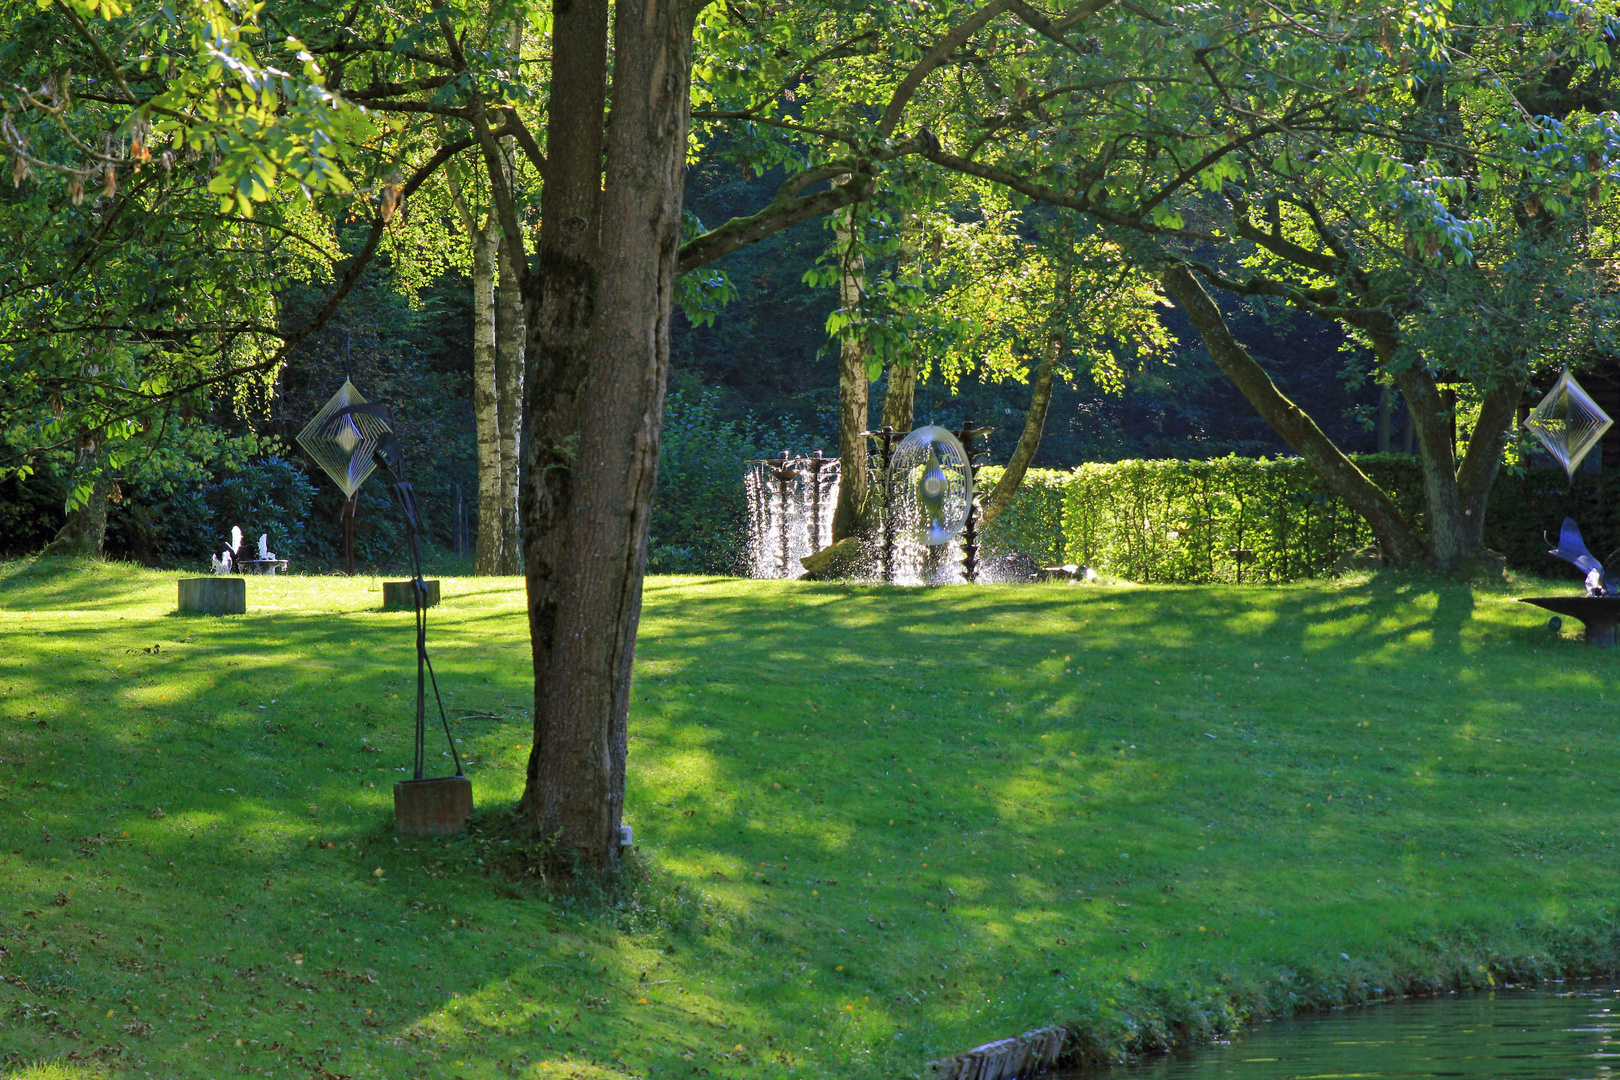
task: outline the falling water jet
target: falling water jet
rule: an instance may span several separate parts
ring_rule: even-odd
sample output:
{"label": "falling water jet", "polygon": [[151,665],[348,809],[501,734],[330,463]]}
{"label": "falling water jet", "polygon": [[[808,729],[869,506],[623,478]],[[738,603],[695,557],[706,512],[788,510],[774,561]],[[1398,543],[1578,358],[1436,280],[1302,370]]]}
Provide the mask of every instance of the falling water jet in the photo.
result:
{"label": "falling water jet", "polygon": [[751,577],[767,579],[799,576],[798,561],[831,544],[831,518],[821,513],[821,506],[836,503],[841,472],[839,458],[822,456],[795,456],[790,450],[780,457],[748,461],[744,481],[749,511],[747,571]]}

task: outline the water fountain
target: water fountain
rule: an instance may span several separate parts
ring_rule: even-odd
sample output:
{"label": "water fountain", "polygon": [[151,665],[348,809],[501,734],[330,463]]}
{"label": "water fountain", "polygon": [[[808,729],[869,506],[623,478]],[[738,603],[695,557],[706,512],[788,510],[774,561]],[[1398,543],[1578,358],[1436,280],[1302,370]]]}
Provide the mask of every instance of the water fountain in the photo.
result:
{"label": "water fountain", "polygon": [[[884,582],[908,585],[978,582],[980,572],[977,502],[971,495],[978,473],[988,455],[975,447],[991,430],[968,420],[957,433],[930,427],[904,434],[889,427],[862,433],[874,442],[867,464],[877,517],[871,563]],[[831,545],[831,508],[837,504],[841,464],[839,459],[826,457],[819,451],[804,457],[785,450],[780,457],[749,461],[744,479],[749,509],[748,574],[757,578],[791,578],[802,574],[800,560]],[[950,467],[958,489],[952,496],[957,532],[928,544],[927,525],[913,492],[921,458],[897,463],[896,454],[906,441],[924,430],[939,432],[956,447]]]}
{"label": "water fountain", "polygon": [[780,457],[748,462],[744,480],[749,507],[748,574],[756,578],[796,578],[803,572],[797,560],[817,552],[831,543],[831,513],[822,512],[836,505],[839,482],[839,459],[824,456],[820,450],[805,457],[784,449]]}

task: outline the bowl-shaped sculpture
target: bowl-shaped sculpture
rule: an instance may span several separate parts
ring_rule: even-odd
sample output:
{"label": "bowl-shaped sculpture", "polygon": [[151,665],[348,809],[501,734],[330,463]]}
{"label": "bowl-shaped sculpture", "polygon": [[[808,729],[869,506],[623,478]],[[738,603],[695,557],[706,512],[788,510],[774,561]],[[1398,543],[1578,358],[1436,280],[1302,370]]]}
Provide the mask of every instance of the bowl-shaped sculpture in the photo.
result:
{"label": "bowl-shaped sculpture", "polygon": [[896,524],[901,528],[918,531],[926,545],[936,546],[947,542],[961,531],[965,523],[973,495],[972,475],[968,455],[957,437],[946,428],[930,425],[913,430],[895,449],[891,458],[888,478]]}
{"label": "bowl-shaped sculpture", "polygon": [[1596,648],[1612,648],[1616,641],[1616,626],[1620,621],[1620,596],[1550,596],[1522,598],[1522,602],[1538,606],[1561,615],[1581,620],[1584,625],[1585,642]]}

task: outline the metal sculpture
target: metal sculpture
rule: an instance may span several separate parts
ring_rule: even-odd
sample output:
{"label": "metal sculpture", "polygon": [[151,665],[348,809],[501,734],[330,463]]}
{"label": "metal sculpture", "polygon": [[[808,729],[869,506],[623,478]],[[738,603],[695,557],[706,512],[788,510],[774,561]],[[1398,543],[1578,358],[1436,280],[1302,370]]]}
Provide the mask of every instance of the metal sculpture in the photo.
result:
{"label": "metal sculpture", "polygon": [[[413,794],[403,783],[395,789],[396,817],[403,832],[442,833],[457,831],[471,809],[471,794],[451,732],[426,645],[427,586],[423,576],[419,537],[423,523],[411,484],[405,480],[402,446],[393,432],[393,416],[387,405],[366,403],[348,380],[298,437],[298,441],[352,499],[365,479],[378,468],[382,468],[405,523],[412,563],[417,673],[413,765],[413,781],[421,784]],[[425,778],[426,689],[430,683],[455,769],[454,778]],[[448,794],[431,786],[454,780]]]}
{"label": "metal sculpture", "polygon": [[932,548],[945,544],[962,531],[972,500],[972,478],[969,457],[962,443],[946,428],[930,425],[914,429],[896,446],[888,467],[891,500],[899,503],[897,517],[906,521],[907,527],[918,531],[924,544]]}
{"label": "metal sculpture", "polygon": [[978,518],[976,497],[978,472],[988,459],[988,452],[975,450],[975,440],[988,436],[993,429],[978,427],[972,419],[967,419],[958,434],[959,441],[966,451],[969,459],[970,496],[963,528],[963,579],[970,584],[976,584],[979,567],[977,525]]}
{"label": "metal sculpture", "polygon": [[1571,476],[1584,458],[1598,443],[1614,422],[1584,390],[1565,367],[1552,389],[1530,414],[1524,425],[1566,469],[1567,474]]}
{"label": "metal sculpture", "polygon": [[[1610,584],[1603,565],[1590,554],[1583,541],[1578,528],[1573,519],[1566,517],[1562,522],[1558,544],[1547,553],[1572,563],[1584,573],[1585,596],[1592,597],[1614,595],[1614,589]],[[1610,557],[1611,563],[1620,551]]]}
{"label": "metal sculpture", "polygon": [[[344,533],[343,547],[346,573],[354,574],[354,525],[359,488],[376,468],[376,450],[378,441],[389,429],[385,421],[366,413],[345,413],[346,408],[367,403],[347,377],[341,387],[295,438],[311,458],[322,467],[344,493],[346,500],[339,514]],[[341,413],[344,418],[333,427],[331,421]]]}
{"label": "metal sculpture", "polygon": [[[1556,613],[1578,619],[1584,624],[1584,637],[1588,644],[1600,648],[1612,648],[1616,639],[1616,627],[1620,622],[1620,596],[1616,595],[1616,586],[1608,579],[1604,564],[1590,554],[1573,519],[1566,517],[1562,522],[1558,543],[1548,553],[1571,563],[1584,573],[1584,594],[1580,596],[1538,597],[1522,598],[1522,601]],[[1607,561],[1611,566],[1620,560],[1620,549],[1610,554]],[[1556,632],[1559,619],[1549,621],[1549,628]]]}

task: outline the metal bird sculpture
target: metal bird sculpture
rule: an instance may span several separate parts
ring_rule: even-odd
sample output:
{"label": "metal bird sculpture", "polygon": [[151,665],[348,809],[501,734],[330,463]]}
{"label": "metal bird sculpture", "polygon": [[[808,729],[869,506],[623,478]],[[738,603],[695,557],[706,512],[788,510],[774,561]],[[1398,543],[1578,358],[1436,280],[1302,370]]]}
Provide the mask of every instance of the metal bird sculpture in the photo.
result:
{"label": "metal bird sculpture", "polygon": [[1572,563],[1585,573],[1585,595],[1598,597],[1612,595],[1603,564],[1590,554],[1583,541],[1577,526],[1573,519],[1566,517],[1562,523],[1558,545],[1548,553]]}

